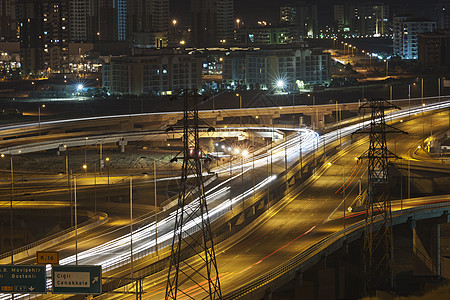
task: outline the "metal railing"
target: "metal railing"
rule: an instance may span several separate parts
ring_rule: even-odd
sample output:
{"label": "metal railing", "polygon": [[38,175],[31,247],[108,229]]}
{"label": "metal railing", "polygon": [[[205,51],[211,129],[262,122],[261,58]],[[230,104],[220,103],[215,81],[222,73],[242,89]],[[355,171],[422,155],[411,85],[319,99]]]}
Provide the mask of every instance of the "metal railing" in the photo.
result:
{"label": "metal railing", "polygon": [[[75,230],[74,226],[61,231],[34,242],[18,248],[13,249],[13,254],[15,255],[20,253],[34,248],[45,243],[50,241],[61,237]],[[107,215],[104,213],[100,213],[98,214],[92,218],[78,225],[78,230],[82,230],[83,228],[84,227],[100,220],[107,218]],[[0,260],[11,256],[11,252],[5,252],[7,253],[0,254]]]}
{"label": "metal railing", "polygon": [[[333,244],[343,237],[364,228],[364,220],[350,226],[343,230],[334,233],[328,236],[299,254],[293,258],[274,269],[262,275],[248,284],[245,285],[225,295],[223,299],[237,299],[253,291],[275,279],[310,259]],[[406,209],[405,210],[392,213],[393,217],[398,217],[430,209],[448,207],[450,203],[435,203],[424,206]],[[375,219],[376,222],[381,220],[382,216],[378,215]]]}

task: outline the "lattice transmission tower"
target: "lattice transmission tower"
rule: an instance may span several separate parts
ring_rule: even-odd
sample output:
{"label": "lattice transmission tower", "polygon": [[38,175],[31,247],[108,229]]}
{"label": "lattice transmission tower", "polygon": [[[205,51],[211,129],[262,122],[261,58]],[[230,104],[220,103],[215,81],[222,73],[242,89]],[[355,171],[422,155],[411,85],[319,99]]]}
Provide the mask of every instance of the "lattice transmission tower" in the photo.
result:
{"label": "lattice transmission tower", "polygon": [[[176,214],[174,232],[166,290],[165,299],[176,299],[180,297],[190,299],[222,299],[218,269],[215,255],[214,246],[203,182],[201,165],[204,158],[199,142],[198,94],[192,91],[185,91],[183,97],[184,108],[183,129],[183,159],[181,183],[178,199],[178,206]],[[201,292],[205,292],[206,296],[200,296]]]}
{"label": "lattice transmission tower", "polygon": [[389,289],[393,287],[393,236],[392,227],[391,204],[388,166],[390,158],[399,158],[387,149],[386,135],[389,133],[407,133],[386,124],[385,119],[385,109],[401,109],[391,103],[383,99],[371,99],[360,105],[360,110],[367,109],[371,109],[371,118],[370,125],[355,132],[369,134],[369,149],[359,158],[368,160],[368,179],[367,196],[365,206],[364,255],[363,253],[364,273],[364,292],[367,296],[376,289]]}

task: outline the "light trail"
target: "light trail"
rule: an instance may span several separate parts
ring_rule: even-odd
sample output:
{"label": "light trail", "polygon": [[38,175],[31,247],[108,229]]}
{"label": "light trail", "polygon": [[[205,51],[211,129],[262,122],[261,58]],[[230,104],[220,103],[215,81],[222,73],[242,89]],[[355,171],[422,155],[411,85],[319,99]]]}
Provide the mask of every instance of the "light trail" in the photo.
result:
{"label": "light trail", "polygon": [[[272,163],[283,160],[286,154],[288,160],[292,161],[298,158],[300,144],[303,155],[309,155],[323,143],[329,144],[350,135],[358,129],[369,125],[371,120],[363,122],[345,127],[325,134],[321,136],[317,133],[308,129],[299,129],[298,133],[277,144],[269,151],[243,160],[242,164],[232,166],[233,170],[242,170],[246,172],[252,169],[254,163],[256,167],[263,167],[267,165],[267,157],[271,156]],[[131,241],[130,233],[103,244],[78,253],[78,265],[102,265],[103,271],[109,271],[130,262],[129,246]],[[208,212],[211,223],[229,211],[231,206],[240,202],[252,196],[254,192],[264,190],[270,183],[276,179],[277,175],[266,177],[244,192],[230,200],[225,196],[229,190],[225,183],[242,175],[238,173],[237,175],[221,184],[212,188],[206,192],[207,203],[220,202]],[[133,232],[133,257],[141,257],[143,253],[147,255],[155,252],[155,222],[151,222]],[[173,230],[176,210],[166,218],[157,222],[158,232],[158,250],[169,245],[174,234]],[[386,114],[386,119],[395,120],[420,113],[450,107],[450,101],[443,101],[438,104],[430,104],[402,111],[396,111]],[[185,232],[192,231],[201,220],[201,216],[184,225]],[[75,254],[60,260],[60,265],[75,264]],[[229,172],[229,168],[223,167],[212,169],[219,173]],[[196,199],[186,206],[189,210],[194,204]],[[0,299],[12,299],[9,295],[0,297]],[[14,295],[19,299],[30,295]],[[51,282],[47,282],[47,288],[51,289]],[[51,270],[51,266],[47,266],[48,275]]]}

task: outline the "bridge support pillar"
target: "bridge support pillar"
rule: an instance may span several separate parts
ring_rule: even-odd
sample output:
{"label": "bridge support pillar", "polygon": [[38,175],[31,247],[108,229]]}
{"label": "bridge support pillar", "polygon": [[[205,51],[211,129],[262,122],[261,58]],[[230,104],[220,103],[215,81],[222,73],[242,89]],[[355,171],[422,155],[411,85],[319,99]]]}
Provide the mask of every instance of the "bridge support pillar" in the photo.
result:
{"label": "bridge support pillar", "polygon": [[437,224],[436,221],[423,220],[423,221],[412,222],[413,228],[412,236],[413,243],[412,247],[413,257],[413,274],[416,276],[440,276],[440,224]]}
{"label": "bridge support pillar", "polygon": [[323,129],[325,126],[325,113],[321,112],[311,112],[313,113],[309,113],[309,115],[311,118],[311,126],[312,126],[314,130]]}
{"label": "bridge support pillar", "polygon": [[62,144],[61,143],[58,147],[57,153],[58,157],[61,153],[62,152],[66,151],[66,147]]}
{"label": "bridge support pillar", "polygon": [[272,291],[269,289],[267,289],[264,295],[264,300],[272,300]]}
{"label": "bridge support pillar", "polygon": [[299,300],[303,299],[304,293],[302,293],[303,276],[303,272],[299,271],[298,271],[295,276],[294,283],[294,298],[295,300]]}
{"label": "bridge support pillar", "polygon": [[127,141],[123,139],[122,139],[118,141],[118,144],[119,150],[122,154],[123,153],[125,152],[125,148],[127,144]]}

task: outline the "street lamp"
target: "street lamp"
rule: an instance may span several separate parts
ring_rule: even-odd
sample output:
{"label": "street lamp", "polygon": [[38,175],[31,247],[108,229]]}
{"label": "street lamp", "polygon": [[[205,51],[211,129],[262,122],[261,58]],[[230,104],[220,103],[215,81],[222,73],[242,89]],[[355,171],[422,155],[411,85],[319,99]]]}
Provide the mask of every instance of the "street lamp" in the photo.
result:
{"label": "street lamp", "polygon": [[[238,93],[236,93],[236,96],[239,97],[239,109],[242,110],[242,95]],[[240,125],[242,125],[242,114],[240,117]],[[241,113],[241,112],[242,111],[238,112]]]}
{"label": "street lamp", "polygon": [[[318,123],[319,121],[318,115],[318,111],[316,107],[316,104],[315,97],[316,96],[312,95],[312,103],[315,109],[316,121]],[[313,123],[313,129],[315,130],[319,128],[319,124],[317,124],[316,125],[314,121]],[[307,94],[308,97],[311,97],[311,94]]]}
{"label": "street lamp", "polygon": [[77,212],[77,176],[75,176],[73,177],[74,183],[74,211],[75,229],[75,264],[78,265],[78,231]]}
{"label": "street lamp", "polygon": [[109,164],[110,158],[108,157],[106,157],[105,160],[107,164],[107,198],[109,204],[110,201],[110,162]]}
{"label": "street lamp", "polygon": [[386,59],[383,61],[386,62],[386,77],[388,77],[388,60]]}
{"label": "street lamp", "polygon": [[421,78],[421,94],[422,110],[422,116],[424,113],[423,107],[425,106],[424,103],[424,85],[423,78]]}
{"label": "street lamp", "polygon": [[41,133],[41,107],[44,108],[45,108],[45,104],[41,104],[43,105],[39,105],[38,108],[38,120],[39,136]]}
{"label": "street lamp", "polygon": [[157,181],[157,177],[156,164],[156,160],[153,160],[154,164],[153,168],[154,172],[154,195],[155,201],[154,199],[155,205],[155,251],[157,255],[158,253],[158,242],[157,225],[157,206],[158,208],[157,199],[157,185],[156,187]]}
{"label": "street lamp", "polygon": [[[14,188],[14,174],[13,161],[13,157],[11,153],[10,155],[10,175],[11,179],[10,204],[10,234],[11,254],[11,265],[15,264],[14,263],[14,256],[13,237],[13,202],[15,197]],[[1,157],[3,158],[6,156],[2,152]]]}
{"label": "street lamp", "polygon": [[276,85],[279,89],[283,89],[285,85],[285,82],[281,79],[280,79],[276,81]]}
{"label": "street lamp", "polygon": [[133,197],[132,190],[132,175],[130,175],[130,179],[129,183],[130,183],[129,187],[130,203],[130,268],[131,278],[133,279],[134,274],[133,273],[133,240],[132,242],[133,236],[133,216],[132,201]]}
{"label": "street lamp", "polygon": [[[343,220],[344,236],[345,234],[346,225],[345,222],[346,211],[345,200],[345,188],[346,190],[345,183],[345,166],[343,165],[338,164],[334,164],[334,165],[342,167],[342,178],[343,182],[342,187],[343,201]],[[328,167],[329,167],[333,164],[330,162],[328,162]]]}

